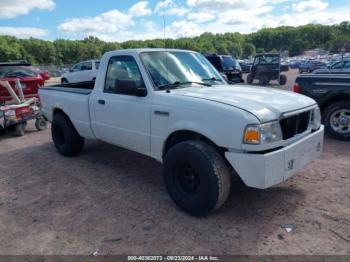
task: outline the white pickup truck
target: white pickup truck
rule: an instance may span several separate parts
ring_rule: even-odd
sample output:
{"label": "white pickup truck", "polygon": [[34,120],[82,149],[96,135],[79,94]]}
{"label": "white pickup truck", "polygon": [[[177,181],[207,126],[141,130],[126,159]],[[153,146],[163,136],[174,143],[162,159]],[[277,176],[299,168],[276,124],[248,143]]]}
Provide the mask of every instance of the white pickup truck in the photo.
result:
{"label": "white pickup truck", "polygon": [[193,215],[204,215],[224,204],[229,194],[231,183],[231,175],[238,175],[247,186],[261,189],[265,189],[285,181],[321,154],[323,146],[324,129],[320,121],[320,111],[315,101],[305,96],[290,92],[267,88],[239,85],[229,85],[201,54],[189,51],[164,49],[137,49],[115,51],[106,53],[101,60],[100,71],[94,84],[90,83],[71,84],[41,88],[39,92],[45,117],[52,122],[52,134],[54,145],[63,156],[73,156],[80,153],[84,144],[84,139],[97,139],[147,155],[163,163],[163,174],[166,187],[171,197],[178,206]]}

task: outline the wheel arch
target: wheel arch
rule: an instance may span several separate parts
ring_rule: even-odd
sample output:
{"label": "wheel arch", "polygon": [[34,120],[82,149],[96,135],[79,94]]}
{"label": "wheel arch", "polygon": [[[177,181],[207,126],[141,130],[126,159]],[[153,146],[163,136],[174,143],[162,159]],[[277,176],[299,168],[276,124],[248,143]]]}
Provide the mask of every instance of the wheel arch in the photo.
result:
{"label": "wheel arch", "polygon": [[327,107],[334,103],[342,101],[350,101],[350,93],[346,94],[341,94],[334,96],[333,96],[329,98],[320,105],[321,112],[324,112]]}
{"label": "wheel arch", "polygon": [[209,144],[218,149],[219,153],[223,155],[227,150],[227,148],[221,147],[216,144],[212,139],[205,135],[199,132],[186,129],[181,129],[183,130],[177,130],[173,132],[168,136],[163,145],[162,155],[163,159],[164,157],[171,147],[172,147],[177,144],[185,141],[192,140],[201,141]]}
{"label": "wheel arch", "polygon": [[59,113],[64,115],[69,118],[69,116],[65,113],[63,109],[59,107],[54,107],[56,108],[53,108],[52,112],[52,116],[55,116],[56,114],[60,114]]}

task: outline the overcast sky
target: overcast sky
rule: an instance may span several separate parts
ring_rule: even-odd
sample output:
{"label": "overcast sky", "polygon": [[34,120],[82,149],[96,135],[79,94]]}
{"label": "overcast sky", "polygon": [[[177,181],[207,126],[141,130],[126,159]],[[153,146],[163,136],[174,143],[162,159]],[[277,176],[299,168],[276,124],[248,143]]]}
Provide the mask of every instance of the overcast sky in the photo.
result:
{"label": "overcast sky", "polygon": [[163,17],[165,17],[165,28],[166,37],[173,38],[199,35],[204,32],[220,33],[229,32],[235,32],[246,33],[253,32],[265,27],[274,27],[284,25],[298,26],[309,23],[332,24],[350,20],[350,0],[241,0],[165,0],[161,1],[109,0],[0,0],[0,34],[14,35],[21,38],[34,37],[50,40],[58,38],[81,39],[90,35],[96,36],[104,40],[120,42],[132,39],[142,39],[162,38],[164,34]]}

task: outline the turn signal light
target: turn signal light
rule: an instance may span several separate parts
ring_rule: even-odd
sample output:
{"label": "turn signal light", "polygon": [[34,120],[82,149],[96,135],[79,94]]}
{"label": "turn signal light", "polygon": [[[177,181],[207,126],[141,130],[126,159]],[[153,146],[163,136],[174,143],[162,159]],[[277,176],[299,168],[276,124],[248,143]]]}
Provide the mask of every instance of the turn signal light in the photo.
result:
{"label": "turn signal light", "polygon": [[244,138],[244,142],[250,144],[259,144],[260,142],[260,132],[258,128],[254,127],[248,127],[245,132]]}

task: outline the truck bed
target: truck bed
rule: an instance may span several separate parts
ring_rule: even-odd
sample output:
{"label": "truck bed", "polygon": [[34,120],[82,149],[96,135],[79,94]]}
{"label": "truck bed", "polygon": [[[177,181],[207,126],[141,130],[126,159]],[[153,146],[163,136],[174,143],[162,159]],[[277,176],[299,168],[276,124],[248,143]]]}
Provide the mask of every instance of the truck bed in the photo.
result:
{"label": "truck bed", "polygon": [[51,86],[47,86],[39,89],[39,95],[42,102],[42,111],[45,117],[50,121],[52,121],[54,112],[54,108],[60,109],[66,113],[77,130],[79,134],[87,138],[94,138],[93,132],[91,128],[90,122],[89,99],[92,89],[94,82],[81,82],[83,83],[68,84]]}
{"label": "truck bed", "polygon": [[76,88],[72,88],[61,86],[49,86],[41,88],[41,90],[52,90],[61,92],[76,93],[76,94],[89,95],[92,91],[92,89]]}
{"label": "truck bed", "polygon": [[70,83],[54,85],[50,87],[60,87],[70,89],[79,89],[92,90],[94,88],[95,82],[96,81],[86,81],[84,82]]}
{"label": "truck bed", "polygon": [[296,82],[300,87],[300,93],[310,97],[317,101],[321,108],[322,109],[325,103],[333,97],[338,96],[350,95],[350,75],[338,75],[324,74],[326,75],[318,74],[308,74],[306,75],[301,75],[297,77]]}

